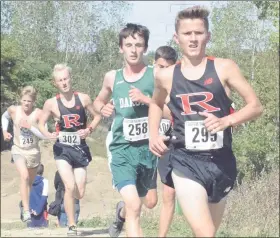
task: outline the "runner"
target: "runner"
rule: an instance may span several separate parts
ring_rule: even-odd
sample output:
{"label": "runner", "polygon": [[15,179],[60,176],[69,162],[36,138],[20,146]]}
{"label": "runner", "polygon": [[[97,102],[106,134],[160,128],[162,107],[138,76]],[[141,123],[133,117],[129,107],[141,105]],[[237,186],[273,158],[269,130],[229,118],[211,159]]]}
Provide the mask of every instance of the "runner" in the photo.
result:
{"label": "runner", "polygon": [[[236,177],[236,160],[232,151],[232,142],[231,127],[254,119],[261,115],[263,109],[253,89],[245,79],[237,66],[232,60],[219,58],[206,57],[205,51],[206,45],[210,38],[208,19],[209,11],[197,6],[180,11],[177,16],[175,26],[176,32],[174,38],[182,50],[183,56],[181,63],[159,71],[156,75],[156,85],[149,111],[150,149],[157,156],[163,155],[168,149],[164,142],[167,138],[158,134],[159,124],[162,112],[162,108],[168,96],[168,106],[172,113],[174,122],[173,127],[173,135],[177,138],[171,141],[171,147],[169,148],[172,177],[178,199],[184,214],[196,237],[214,237],[220,225],[225,206],[226,196],[233,187]],[[228,96],[230,89],[234,89],[244,100],[246,105],[238,111],[230,114],[231,102]]]}
{"label": "runner", "polygon": [[[26,86],[21,90],[20,99],[20,106],[11,105],[2,115],[2,127],[4,140],[9,141],[13,139],[13,145],[11,149],[12,159],[20,176],[20,192],[23,209],[21,216],[22,222],[31,222],[31,217],[29,203],[29,196],[32,185],[37,173],[37,169],[41,160],[40,148],[38,143],[40,138],[44,138],[43,136],[36,127],[36,126],[41,114],[41,110],[37,108],[34,109],[37,93],[33,86]],[[9,119],[12,119],[14,136],[8,133]]]}
{"label": "runner", "polygon": [[[156,184],[156,175],[157,157],[150,153],[148,146],[148,127],[147,123],[148,109],[154,86],[154,72],[153,67],[145,65],[143,61],[143,54],[147,51],[149,36],[149,30],[144,26],[133,24],[127,24],[125,28],[120,31],[119,38],[119,43],[120,51],[124,56],[125,65],[123,69],[109,71],[105,76],[102,88],[94,103],[95,108],[102,113],[103,116],[109,117],[115,109],[115,118],[112,124],[112,141],[109,147],[111,155],[110,168],[113,179],[113,184],[119,191],[124,201],[117,204],[116,213],[116,220],[109,228],[109,233],[111,237],[118,237],[126,220],[126,230],[127,236],[137,237],[142,236],[142,231],[140,227],[140,216],[141,208],[143,203],[148,207],[155,207],[156,201],[152,205],[146,196],[149,190],[155,188]],[[171,123],[163,121],[167,130]],[[115,106],[107,103],[112,98]]]}
{"label": "runner", "polygon": [[[162,197],[163,201],[161,209],[160,217],[159,232],[159,237],[166,237],[169,228],[172,221],[175,207],[175,192],[173,184],[169,184],[166,179],[167,175],[171,176],[171,171],[169,159],[169,153],[167,153],[158,161],[158,170],[163,184]],[[176,63],[178,56],[176,52],[172,47],[168,46],[161,46],[156,50],[155,55],[155,64],[154,62],[156,68],[167,68],[172,65]],[[172,120],[171,113],[168,119]]]}
{"label": "runner", "polygon": [[[56,97],[49,99],[45,102],[39,124],[40,131],[48,138],[56,138],[57,140],[53,147],[54,157],[56,161],[56,165],[65,187],[64,201],[64,205],[67,216],[69,229],[67,235],[72,236],[77,235],[77,227],[75,221],[74,198],[80,199],[84,196],[86,183],[86,169],[89,163],[92,159],[90,151],[85,139],[97,126],[101,119],[101,115],[97,114],[94,110],[92,102],[89,96],[83,93],[77,92],[72,90],[71,68],[64,64],[58,64],[54,66],[53,73],[53,82],[59,91]],[[57,123],[57,128],[58,136],[53,136],[43,126],[49,118],[51,115]],[[88,127],[87,126],[86,109],[92,115],[94,119]]]}

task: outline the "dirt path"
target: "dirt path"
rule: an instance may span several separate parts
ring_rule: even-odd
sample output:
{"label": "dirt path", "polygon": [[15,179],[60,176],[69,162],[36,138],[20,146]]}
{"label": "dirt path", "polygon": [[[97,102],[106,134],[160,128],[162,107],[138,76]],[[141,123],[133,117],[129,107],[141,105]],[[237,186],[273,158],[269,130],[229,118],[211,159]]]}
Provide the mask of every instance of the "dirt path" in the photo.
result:
{"label": "dirt path", "polygon": [[[111,177],[106,159],[99,157],[94,157],[88,168],[88,172],[87,185],[85,197],[81,201],[81,208],[80,219],[86,219],[98,216],[102,218],[111,217],[113,216],[116,203],[120,200],[120,195],[112,188]],[[19,187],[19,180],[17,172],[14,166],[10,161],[11,157],[10,151],[5,151],[1,153],[1,223],[20,222],[18,204],[20,200]],[[55,191],[53,184],[54,177],[56,170],[55,162],[53,158],[52,149],[52,144],[48,143],[41,143],[42,161],[45,167],[44,177],[49,180],[49,196],[48,203],[54,201]],[[1,236],[20,236],[32,236],[32,234],[38,236],[57,236],[63,230],[62,234],[65,234],[65,229],[44,230],[32,231],[27,229],[26,232],[18,231],[1,231]],[[56,219],[54,217],[50,216],[50,220]],[[41,233],[36,235],[34,232]]]}
{"label": "dirt path", "polygon": [[[33,230],[29,229],[15,230],[7,230],[1,231],[1,237],[66,237],[67,229],[65,228],[57,228],[53,230],[49,229],[39,229]],[[97,228],[91,229],[93,228],[80,228],[79,227],[77,236],[88,237],[109,237],[107,230],[108,229]],[[125,233],[123,231],[119,237],[125,237]]]}

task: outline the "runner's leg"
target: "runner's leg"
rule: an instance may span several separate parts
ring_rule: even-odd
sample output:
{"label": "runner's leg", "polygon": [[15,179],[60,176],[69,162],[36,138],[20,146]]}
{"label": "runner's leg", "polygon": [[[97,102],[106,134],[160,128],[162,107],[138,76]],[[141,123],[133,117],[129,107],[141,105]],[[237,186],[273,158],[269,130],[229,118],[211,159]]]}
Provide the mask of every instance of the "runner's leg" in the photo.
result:
{"label": "runner's leg", "polygon": [[175,189],[164,184],[163,185],[163,189],[162,194],[163,202],[160,215],[159,233],[159,237],[166,237],[169,228],[173,218],[175,207]]}
{"label": "runner's leg", "polygon": [[64,205],[68,220],[68,225],[69,227],[75,225],[76,225],[75,220],[74,200],[75,180],[75,179],[72,166],[66,161],[61,159],[56,159],[56,164],[60,175],[65,187],[64,201]]}
{"label": "runner's leg", "polygon": [[196,237],[215,237],[215,226],[213,222],[208,204],[208,197],[207,193],[205,189],[202,185],[197,182],[187,178],[178,171],[173,168],[172,174],[172,178],[175,186],[176,194],[178,198],[180,205],[187,220],[191,227],[193,232]]}

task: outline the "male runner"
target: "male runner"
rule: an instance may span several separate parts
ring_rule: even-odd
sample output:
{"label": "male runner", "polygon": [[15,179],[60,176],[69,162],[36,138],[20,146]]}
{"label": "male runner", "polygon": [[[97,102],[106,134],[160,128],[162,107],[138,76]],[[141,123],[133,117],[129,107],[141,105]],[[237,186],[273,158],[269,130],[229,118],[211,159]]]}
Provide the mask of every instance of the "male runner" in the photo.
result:
{"label": "male runner", "polygon": [[[158,237],[166,237],[169,227],[173,218],[174,211],[175,207],[175,191],[173,186],[168,183],[167,179],[166,181],[167,173],[170,173],[170,167],[169,154],[167,153],[158,161],[158,169],[163,185],[162,197],[163,201],[161,209],[160,218],[159,230]],[[156,50],[155,55],[155,60],[154,64],[156,68],[167,68],[172,65],[176,63],[178,56],[176,52],[172,47],[168,46],[161,46]],[[168,119],[172,120],[171,113]]]}
{"label": "male runner", "polygon": [[[39,129],[47,138],[54,138],[43,126],[51,115],[57,123],[57,131],[59,134],[56,142],[53,147],[54,157],[56,161],[56,165],[65,187],[64,201],[64,205],[67,216],[69,229],[67,234],[70,236],[73,235],[77,235],[77,229],[75,221],[74,198],[80,199],[84,196],[86,183],[86,168],[92,159],[89,148],[86,143],[85,139],[97,126],[101,119],[101,115],[97,114],[94,110],[90,97],[86,94],[74,91],[72,90],[71,68],[64,64],[58,64],[54,66],[53,73],[53,82],[59,91],[56,97],[46,100],[39,123]],[[87,127],[86,109],[88,110],[93,117],[93,121]]]}
{"label": "male runner", "polygon": [[[254,119],[261,115],[263,108],[252,88],[241,73],[238,67],[232,60],[219,58],[206,57],[205,51],[206,45],[210,38],[208,18],[209,11],[201,7],[196,6],[180,11],[176,18],[174,39],[182,50],[183,56],[181,63],[159,71],[156,75],[156,85],[149,111],[150,149],[155,155],[162,156],[168,149],[164,142],[167,138],[159,135],[158,130],[163,106],[167,98],[169,107],[173,116],[173,135],[177,138],[171,141],[171,147],[169,148],[172,177],[178,199],[184,214],[196,237],[214,237],[221,221],[225,206],[226,196],[233,187],[236,177],[236,161],[232,149],[231,127]],[[231,101],[228,96],[230,89],[234,89],[244,100],[247,105],[230,115]]]}
{"label": "male runner", "polygon": [[[20,192],[23,209],[21,216],[22,222],[31,222],[31,217],[29,203],[29,196],[32,185],[37,173],[37,169],[40,164],[41,158],[39,143],[39,139],[43,139],[43,136],[36,127],[38,121],[41,113],[40,109],[34,107],[37,95],[36,89],[32,86],[26,86],[21,90],[20,99],[20,105],[18,106],[12,105],[3,113],[1,122],[2,124],[3,136],[5,141],[10,141],[13,137],[13,145],[11,149],[12,159],[20,176]],[[9,119],[12,119],[14,136],[9,133],[8,132]]]}
{"label": "male runner", "polygon": [[[124,201],[117,204],[117,219],[113,226],[110,226],[109,233],[112,236],[118,236],[122,228],[124,220],[126,221],[126,228],[127,236],[137,237],[142,236],[142,231],[140,227],[140,215],[142,203],[148,204],[148,200],[146,196],[152,185],[156,174],[157,157],[152,154],[149,150],[148,143],[148,126],[147,121],[148,109],[154,87],[154,73],[153,67],[146,66],[143,61],[143,54],[148,50],[149,30],[144,26],[133,24],[127,24],[125,28],[120,31],[119,38],[119,42],[120,52],[123,53],[125,65],[123,69],[109,71],[105,76],[102,88],[94,103],[95,108],[102,113],[103,116],[110,116],[115,109],[115,118],[112,124],[112,141],[110,144],[111,159],[110,166],[113,178],[113,183],[120,193]],[[161,124],[168,129],[170,123],[165,121]],[[114,106],[108,102],[112,95]],[[161,130],[163,134],[165,130]]]}

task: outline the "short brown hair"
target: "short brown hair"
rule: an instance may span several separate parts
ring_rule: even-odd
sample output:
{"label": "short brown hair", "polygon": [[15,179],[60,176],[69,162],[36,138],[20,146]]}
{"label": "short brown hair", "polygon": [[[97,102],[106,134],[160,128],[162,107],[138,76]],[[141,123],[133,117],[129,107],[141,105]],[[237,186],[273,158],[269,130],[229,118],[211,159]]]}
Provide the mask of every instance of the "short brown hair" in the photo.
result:
{"label": "short brown hair", "polygon": [[193,6],[180,11],[177,15],[176,17],[175,24],[175,31],[178,32],[179,25],[181,20],[186,19],[200,19],[204,21],[205,28],[206,28],[208,32],[209,28],[209,23],[208,19],[209,13],[210,13],[208,9],[202,6]]}
{"label": "short brown hair", "polygon": [[160,58],[162,58],[167,61],[171,61],[175,64],[177,60],[178,56],[177,53],[174,48],[173,48],[169,46],[162,46],[158,48],[155,53],[155,61],[159,59]]}
{"label": "short brown hair", "polygon": [[133,36],[137,33],[140,36],[144,38],[145,43],[145,47],[147,50],[148,46],[149,36],[150,33],[147,27],[140,25],[131,23],[127,23],[125,28],[122,29],[119,34],[119,46],[122,47],[123,39],[124,39],[130,36],[135,37]]}
{"label": "short brown hair", "polygon": [[30,96],[31,97],[33,101],[35,101],[37,96],[37,92],[33,86],[26,86],[21,90],[20,95],[21,98],[26,95]]}

